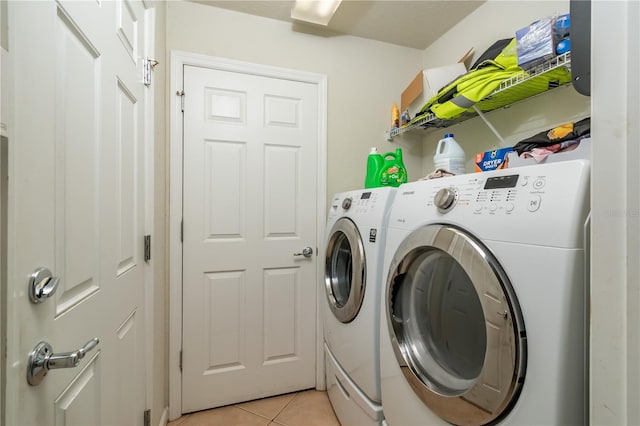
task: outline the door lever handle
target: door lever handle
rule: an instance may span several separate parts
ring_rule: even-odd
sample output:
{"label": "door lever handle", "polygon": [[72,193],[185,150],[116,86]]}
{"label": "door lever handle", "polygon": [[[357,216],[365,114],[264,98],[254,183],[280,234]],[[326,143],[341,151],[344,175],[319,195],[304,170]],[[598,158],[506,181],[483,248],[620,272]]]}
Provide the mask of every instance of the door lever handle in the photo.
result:
{"label": "door lever handle", "polygon": [[293,256],[303,256],[306,258],[307,258],[311,257],[313,253],[313,249],[310,247],[305,247],[302,251],[301,253],[294,253]]}
{"label": "door lever handle", "polygon": [[99,342],[99,338],[93,338],[82,347],[75,351],[56,354],[54,353],[51,345],[44,341],[39,343],[29,355],[27,366],[27,380],[30,385],[35,386],[39,384],[44,378],[50,369],[73,368],[79,365],[80,361],[86,354],[97,346]]}

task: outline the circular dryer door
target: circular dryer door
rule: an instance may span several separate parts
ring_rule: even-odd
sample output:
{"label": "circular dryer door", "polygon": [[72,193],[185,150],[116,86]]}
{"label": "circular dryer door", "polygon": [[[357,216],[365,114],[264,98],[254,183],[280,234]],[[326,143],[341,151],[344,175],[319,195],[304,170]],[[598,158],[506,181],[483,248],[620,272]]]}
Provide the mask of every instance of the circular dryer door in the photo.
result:
{"label": "circular dryer door", "polygon": [[386,289],[386,310],[388,327],[394,351],[404,376],[414,391],[431,410],[448,422],[458,425],[480,425],[495,422],[508,413],[517,399],[523,384],[526,365],[526,336],[521,313],[513,290],[503,270],[489,251],[477,240],[460,229],[444,225],[427,225],[416,230],[405,239],[396,252],[391,264]]}
{"label": "circular dryer door", "polygon": [[359,312],[364,296],[366,280],[366,268],[364,249],[360,234],[354,223],[346,218],[341,218],[335,223],[330,232],[326,250],[325,269],[325,280],[326,292],[330,308],[337,319],[344,323],[351,322]]}

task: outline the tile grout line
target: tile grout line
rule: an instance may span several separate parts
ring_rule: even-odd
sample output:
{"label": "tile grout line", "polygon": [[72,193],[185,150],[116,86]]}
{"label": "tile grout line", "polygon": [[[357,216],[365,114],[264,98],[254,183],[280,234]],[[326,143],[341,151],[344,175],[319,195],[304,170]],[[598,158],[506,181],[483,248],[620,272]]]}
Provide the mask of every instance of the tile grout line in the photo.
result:
{"label": "tile grout line", "polygon": [[[269,420],[270,422],[274,420],[270,418],[260,414],[256,413],[244,408],[237,405],[233,405],[234,408],[237,408],[245,412],[259,417],[263,419]],[[179,426],[178,424],[177,426]]]}
{"label": "tile grout line", "polygon": [[[273,419],[270,419],[275,422],[275,420],[295,399],[299,397],[300,393],[301,392],[296,392],[292,399],[280,409],[275,415]],[[277,422],[276,422],[276,423],[281,424]]]}
{"label": "tile grout line", "polygon": [[[238,408],[248,413],[256,415],[271,422],[275,421],[275,419],[293,400],[298,396],[299,392],[295,392],[293,397],[292,397],[290,401],[289,401],[271,418],[268,417],[254,412],[250,410],[240,406],[242,404],[246,403],[246,402],[235,404],[232,406]],[[281,396],[283,395],[277,395],[273,397]],[[247,402],[252,402],[253,401],[249,401]]]}

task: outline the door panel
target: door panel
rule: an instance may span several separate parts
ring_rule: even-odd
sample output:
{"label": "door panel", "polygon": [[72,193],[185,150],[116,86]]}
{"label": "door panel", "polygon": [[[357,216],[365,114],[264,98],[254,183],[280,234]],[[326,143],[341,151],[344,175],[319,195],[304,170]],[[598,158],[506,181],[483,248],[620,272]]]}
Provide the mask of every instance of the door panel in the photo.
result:
{"label": "door panel", "polygon": [[185,66],[184,160],[183,331],[183,413],[315,386],[316,257],[295,257],[305,246],[316,247],[317,151],[317,86],[307,83],[189,66]]}
{"label": "door panel", "polygon": [[[141,257],[144,210],[144,89],[140,76],[145,11],[141,0],[121,2],[10,2],[9,11],[15,68],[14,133],[11,188],[14,196],[10,219],[13,226],[10,245],[14,255],[10,270],[9,288],[7,386],[14,391],[7,393],[7,423],[38,425],[77,424],[142,424],[145,405],[144,269]],[[96,336],[101,343],[81,360],[76,368],[51,370],[38,386],[29,386],[25,379],[27,356],[40,340],[50,343],[55,353],[74,351]],[[30,303],[26,285],[31,272],[41,266],[48,267],[61,282],[55,294],[38,305]],[[130,42],[128,48],[121,42],[124,36]]]}
{"label": "door panel", "polygon": [[118,132],[116,136],[116,199],[118,210],[118,216],[117,229],[118,233],[117,276],[120,277],[125,273],[138,265],[139,259],[139,252],[136,238],[139,234],[136,218],[136,196],[137,182],[136,165],[138,141],[137,129],[138,101],[132,91],[127,88],[124,82],[118,80],[116,96],[116,124]]}
{"label": "door panel", "polygon": [[[244,180],[246,173],[246,145],[242,143],[219,141],[205,141],[204,168],[205,172],[204,181],[204,202],[205,233],[204,238],[208,240],[218,240],[223,239],[227,241],[241,239],[246,236],[246,220],[245,216],[246,184]],[[217,179],[220,175],[229,177],[227,179]]]}
{"label": "door panel", "polygon": [[100,196],[99,177],[94,166],[99,159],[100,141],[97,131],[103,124],[97,110],[97,100],[103,96],[100,78],[101,54],[95,46],[96,40],[92,41],[87,35],[80,32],[78,25],[61,5],[56,10],[56,44],[60,55],[56,61],[55,126],[55,157],[54,166],[55,200],[66,200],[55,204],[55,226],[54,230],[56,273],[63,279],[56,298],[56,316],[61,315],[84,301],[99,290],[99,261],[97,204]]}
{"label": "door panel", "polygon": [[266,364],[288,360],[293,362],[298,354],[296,332],[296,308],[299,304],[296,300],[296,290],[302,287],[298,268],[281,268],[279,269],[265,270],[263,280],[264,284],[263,317],[264,331],[263,363]]}
{"label": "door panel", "polygon": [[56,425],[96,425],[100,424],[101,414],[99,366],[97,366],[99,357],[95,355],[82,370],[71,382],[54,401],[54,416]]}
{"label": "door panel", "polygon": [[208,372],[231,369],[244,368],[244,361],[246,354],[244,340],[239,338],[245,327],[245,317],[246,313],[241,302],[244,298],[245,280],[243,271],[231,271],[227,272],[209,273],[205,274],[205,286],[208,291],[204,311],[208,313],[206,326],[202,329],[211,331],[207,337],[208,351],[203,351],[203,355],[208,355],[202,367]]}
{"label": "door panel", "polygon": [[300,180],[298,174],[300,167],[298,159],[299,149],[295,147],[277,146],[265,146],[264,159],[265,176],[264,181],[264,219],[265,229],[264,236],[269,239],[277,239],[283,237],[299,237],[298,207],[297,203],[299,199],[297,184]]}

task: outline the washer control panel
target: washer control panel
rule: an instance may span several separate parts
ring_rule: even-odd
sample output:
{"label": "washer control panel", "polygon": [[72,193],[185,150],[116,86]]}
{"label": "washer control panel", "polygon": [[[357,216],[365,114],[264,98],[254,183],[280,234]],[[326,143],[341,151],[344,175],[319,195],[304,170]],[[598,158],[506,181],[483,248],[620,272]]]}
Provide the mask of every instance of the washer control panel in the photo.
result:
{"label": "washer control panel", "polygon": [[[343,211],[346,211],[350,209],[354,213],[367,213],[375,209],[376,203],[377,205],[378,194],[374,192],[370,191],[362,191],[364,192],[356,193],[352,194],[352,197],[344,198],[342,205]],[[348,199],[348,205],[346,202]]]}
{"label": "washer control panel", "polygon": [[[441,213],[445,214],[455,208],[471,208],[476,215],[482,215],[511,214],[519,210],[534,213],[538,211],[543,204],[549,188],[554,184],[551,177],[541,173],[531,173],[535,170],[527,170],[524,174],[514,169],[514,173],[488,177],[481,174],[474,174],[458,176],[455,180],[448,178],[443,178],[441,184],[434,182],[431,196],[428,205],[432,205]],[[543,172],[545,168],[541,168],[535,171]]]}

